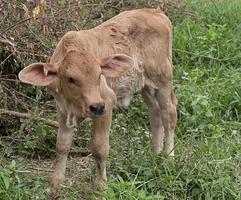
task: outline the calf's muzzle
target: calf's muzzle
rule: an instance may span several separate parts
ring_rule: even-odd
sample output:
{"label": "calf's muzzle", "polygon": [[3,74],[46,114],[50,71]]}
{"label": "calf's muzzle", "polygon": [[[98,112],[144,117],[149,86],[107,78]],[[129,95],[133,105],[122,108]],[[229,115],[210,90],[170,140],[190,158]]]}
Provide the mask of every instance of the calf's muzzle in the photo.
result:
{"label": "calf's muzzle", "polygon": [[103,113],[105,109],[105,103],[103,102],[99,102],[101,103],[97,103],[91,104],[89,108],[90,108],[91,113],[95,115],[99,115],[103,114]]}

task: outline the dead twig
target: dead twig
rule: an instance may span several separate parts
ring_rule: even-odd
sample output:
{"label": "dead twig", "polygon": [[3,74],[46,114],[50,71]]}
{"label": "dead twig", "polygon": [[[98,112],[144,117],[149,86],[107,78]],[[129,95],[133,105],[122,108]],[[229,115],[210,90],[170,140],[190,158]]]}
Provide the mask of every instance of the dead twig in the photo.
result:
{"label": "dead twig", "polygon": [[48,169],[40,168],[31,167],[30,169],[38,171],[42,171],[53,172],[53,170],[52,169]]}
{"label": "dead twig", "polygon": [[36,103],[36,100],[28,96],[23,93],[16,90],[12,88],[10,89],[4,85],[2,85],[3,88],[9,92],[9,94],[13,94],[12,95],[16,93],[19,95],[32,101],[35,101]]}
{"label": "dead twig", "polygon": [[17,83],[24,83],[18,80],[19,79],[14,79],[4,78],[0,77],[0,81],[5,81]]}
{"label": "dead twig", "polygon": [[2,35],[11,29],[27,21],[32,19],[32,17],[30,17],[19,21],[16,23],[12,25],[6,29],[1,33],[0,34],[1,35]]}
{"label": "dead twig", "polygon": [[41,121],[47,124],[48,125],[56,128],[56,127],[58,128],[59,127],[59,123],[56,121],[54,121],[52,120],[39,117],[32,116],[32,115],[28,113],[24,113],[13,111],[8,110],[0,109],[0,114],[6,114],[11,116],[15,116],[21,118],[28,118],[32,117],[33,119],[37,121]]}
{"label": "dead twig", "polygon": [[10,53],[0,64],[0,66],[4,64],[13,54],[14,53]]}
{"label": "dead twig", "polygon": [[[48,56],[49,55],[37,54],[39,53],[34,53],[27,51],[25,51],[20,49],[16,52],[14,52],[15,54],[20,55],[28,55],[29,57],[29,55],[33,56],[42,57],[46,59]],[[3,48],[3,50],[9,52],[13,52],[5,48]]]}
{"label": "dead twig", "polygon": [[13,43],[6,39],[0,39],[0,43],[7,44],[13,47],[15,47],[15,45]]}
{"label": "dead twig", "polygon": [[17,173],[32,173],[32,171],[26,170],[16,170]]}
{"label": "dead twig", "polygon": [[[36,168],[32,167],[29,169],[34,170],[39,172],[40,171],[52,172],[54,171],[50,169]],[[33,173],[33,171],[27,170],[16,170],[16,172],[21,173]]]}

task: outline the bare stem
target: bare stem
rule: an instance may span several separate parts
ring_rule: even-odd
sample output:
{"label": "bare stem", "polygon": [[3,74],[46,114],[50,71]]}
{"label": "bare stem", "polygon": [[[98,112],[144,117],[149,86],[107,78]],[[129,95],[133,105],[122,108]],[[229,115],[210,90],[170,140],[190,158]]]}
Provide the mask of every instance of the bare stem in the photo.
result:
{"label": "bare stem", "polygon": [[24,113],[13,111],[8,110],[0,109],[0,114],[6,114],[11,116],[15,116],[21,118],[28,118],[33,117],[34,120],[41,121],[53,127],[57,127],[57,128],[59,127],[59,123],[56,121],[52,120],[39,117],[34,117],[30,114],[28,113]]}

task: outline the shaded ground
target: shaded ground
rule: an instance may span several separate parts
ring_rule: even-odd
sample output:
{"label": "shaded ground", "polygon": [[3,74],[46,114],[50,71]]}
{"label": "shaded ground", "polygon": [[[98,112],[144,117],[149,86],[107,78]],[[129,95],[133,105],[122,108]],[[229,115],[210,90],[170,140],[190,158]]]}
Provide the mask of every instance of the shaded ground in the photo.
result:
{"label": "shaded ground", "polygon": [[[85,157],[74,157],[70,156],[67,163],[66,178],[64,182],[61,186],[59,196],[61,199],[69,197],[69,193],[74,192],[77,187],[82,189],[77,191],[79,192],[75,192],[75,198],[80,199],[88,199],[88,196],[94,191],[90,188],[93,188],[93,166],[94,162],[90,155]],[[23,158],[25,159],[16,163],[22,166],[21,169],[16,170],[17,173],[22,174],[26,177],[25,180],[29,178],[30,180],[34,175],[35,179],[38,177],[45,182],[45,186],[47,186],[47,183],[51,176],[53,170],[54,159],[29,159]],[[40,198],[38,194],[34,194],[36,199]],[[47,194],[42,195],[47,198]],[[19,158],[14,158],[17,160]]]}

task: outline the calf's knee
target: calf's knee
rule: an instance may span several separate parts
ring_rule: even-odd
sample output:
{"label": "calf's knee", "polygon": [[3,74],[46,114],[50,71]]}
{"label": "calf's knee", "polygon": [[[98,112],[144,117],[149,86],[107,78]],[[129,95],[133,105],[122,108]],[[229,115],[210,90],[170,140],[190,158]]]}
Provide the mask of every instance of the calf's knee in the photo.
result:
{"label": "calf's knee", "polygon": [[57,154],[62,155],[67,155],[70,149],[71,148],[67,145],[63,144],[57,144],[56,148]]}
{"label": "calf's knee", "polygon": [[94,141],[91,145],[91,148],[92,154],[96,160],[106,160],[108,158],[109,150],[109,145],[104,143],[100,144],[94,143]]}

